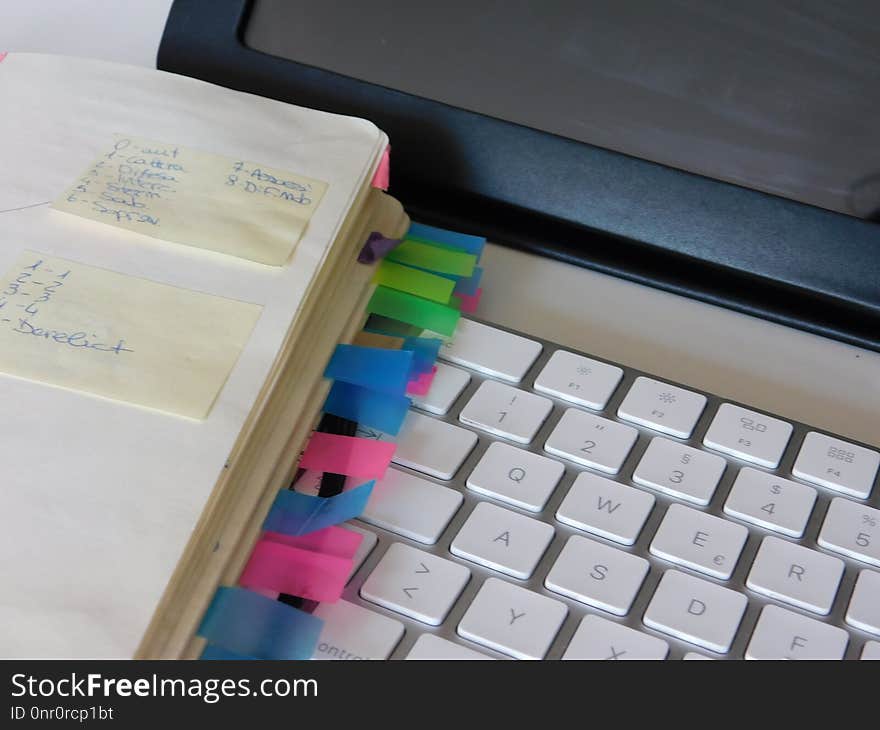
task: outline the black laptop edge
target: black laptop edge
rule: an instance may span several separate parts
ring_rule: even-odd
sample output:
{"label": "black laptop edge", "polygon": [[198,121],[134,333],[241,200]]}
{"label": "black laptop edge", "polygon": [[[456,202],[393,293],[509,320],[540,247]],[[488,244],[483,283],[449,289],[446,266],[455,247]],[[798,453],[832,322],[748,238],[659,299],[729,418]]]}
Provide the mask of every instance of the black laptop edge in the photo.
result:
{"label": "black laptop edge", "polygon": [[392,142],[392,192],[416,220],[488,236],[489,240],[663,289],[880,352],[880,225],[639,159],[253,50],[242,43],[251,0],[174,0],[156,60],[158,68],[232,88],[305,106],[369,119],[387,132]]}

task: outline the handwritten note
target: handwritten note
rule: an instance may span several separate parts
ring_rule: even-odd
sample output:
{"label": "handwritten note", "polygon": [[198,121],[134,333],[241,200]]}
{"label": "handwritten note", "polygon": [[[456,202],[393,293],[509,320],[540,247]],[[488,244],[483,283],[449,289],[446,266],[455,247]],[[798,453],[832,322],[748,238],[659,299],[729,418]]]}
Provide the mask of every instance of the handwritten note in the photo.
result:
{"label": "handwritten note", "polygon": [[52,204],[55,209],[158,238],[214,251],[280,267],[287,261],[327,188],[326,183],[256,163],[190,149],[181,146],[117,134],[110,145],[68,190]]}
{"label": "handwritten note", "polygon": [[162,284],[32,252],[26,250],[0,282],[0,373],[19,377],[194,418],[204,418],[227,379],[260,314],[263,307]]}

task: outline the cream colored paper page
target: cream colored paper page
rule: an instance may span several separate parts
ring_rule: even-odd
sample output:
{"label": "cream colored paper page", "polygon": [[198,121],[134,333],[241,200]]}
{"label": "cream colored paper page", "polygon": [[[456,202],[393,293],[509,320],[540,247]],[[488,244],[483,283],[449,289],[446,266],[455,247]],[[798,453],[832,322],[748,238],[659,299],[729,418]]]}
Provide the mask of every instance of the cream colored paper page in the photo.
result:
{"label": "cream colored paper page", "polygon": [[[278,354],[288,330],[299,316],[302,302],[358,193],[368,185],[388,139],[369,122],[317,112],[162,72],[76,58],[10,53],[0,65],[0,155],[6,174],[0,176],[0,277],[7,277],[26,250],[221,298],[263,305],[263,311],[206,419],[196,420],[0,373],[0,657],[131,657]],[[288,263],[277,268],[191,246],[174,244],[51,209],[47,203],[68,188],[119,132],[263,162],[329,183]]]}
{"label": "cream colored paper page", "polygon": [[0,283],[0,372],[197,419],[205,418],[240,354],[263,307],[166,285],[26,250]]}
{"label": "cream colored paper page", "polygon": [[175,144],[116,134],[107,147],[72,186],[52,204],[55,209],[165,240],[207,249],[279,267],[286,262],[327,189],[326,183],[256,163],[191,149]]}

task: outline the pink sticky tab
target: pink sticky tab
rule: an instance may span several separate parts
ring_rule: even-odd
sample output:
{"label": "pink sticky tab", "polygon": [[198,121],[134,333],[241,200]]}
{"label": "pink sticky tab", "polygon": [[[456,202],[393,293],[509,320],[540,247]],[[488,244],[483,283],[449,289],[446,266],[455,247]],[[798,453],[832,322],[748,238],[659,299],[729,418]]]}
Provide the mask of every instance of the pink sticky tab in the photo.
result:
{"label": "pink sticky tab", "polygon": [[1,62],[5,59],[8,54],[8,52],[2,51],[0,51],[0,62]]}
{"label": "pink sticky tab", "polygon": [[279,533],[265,532],[262,539],[287,545],[305,550],[327,554],[346,559],[353,558],[363,539],[362,535],[342,527],[332,526],[305,535],[295,536],[286,535]]}
{"label": "pink sticky tab", "polygon": [[409,381],[406,392],[411,395],[423,396],[428,394],[437,370],[437,366],[433,366],[430,372],[424,373],[414,380]]}
{"label": "pink sticky tab", "polygon": [[375,479],[383,477],[395,450],[395,443],[326,433],[316,432],[312,436],[300,461],[300,467],[367,479]]}
{"label": "pink sticky tab", "polygon": [[385,148],[380,160],[379,165],[375,173],[371,183],[372,187],[378,188],[387,191],[390,185],[390,145]]}
{"label": "pink sticky tab", "polygon": [[457,293],[453,295],[461,300],[461,311],[467,313],[471,313],[475,312],[479,304],[483,289],[482,288],[478,288],[474,295],[468,295]]}
{"label": "pink sticky tab", "polygon": [[256,589],[250,589],[254,592],[273,600],[277,600],[280,592],[266,589],[258,588]]}
{"label": "pink sticky tab", "polygon": [[274,591],[317,601],[333,602],[339,599],[352,568],[352,560],[290,546],[263,539],[257,543],[239,580],[240,586],[259,591]]}

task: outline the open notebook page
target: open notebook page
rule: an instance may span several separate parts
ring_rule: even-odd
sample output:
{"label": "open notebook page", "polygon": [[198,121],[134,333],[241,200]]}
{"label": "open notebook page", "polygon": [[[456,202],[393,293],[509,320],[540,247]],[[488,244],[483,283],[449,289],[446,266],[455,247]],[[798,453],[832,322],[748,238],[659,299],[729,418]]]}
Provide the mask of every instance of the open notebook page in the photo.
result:
{"label": "open notebook page", "polygon": [[[166,73],[80,59],[12,53],[0,65],[0,161],[0,279],[7,291],[37,261],[55,277],[70,270],[65,300],[42,297],[38,317],[19,328],[44,326],[39,332],[17,333],[18,341],[50,338],[56,352],[84,344],[93,333],[73,334],[53,320],[69,315],[71,306],[112,308],[146,344],[133,357],[148,353],[165,367],[177,361],[184,372],[188,358],[215,370],[214,343],[228,360],[217,390],[196,399],[197,383],[176,382],[150,360],[140,366],[155,380],[151,388],[132,388],[131,378],[109,366],[107,376],[83,368],[81,359],[63,367],[35,356],[0,359],[0,581],[0,656],[131,657],[272,365],[304,295],[358,194],[365,189],[388,139],[367,121],[315,112]],[[234,255],[236,237],[227,237],[222,252],[98,222],[47,205],[68,190],[120,135],[265,165],[323,185],[320,201],[309,214],[285,263],[270,265]],[[152,308],[159,285],[182,292],[176,317]],[[131,342],[95,338],[87,355],[125,357]],[[19,290],[6,306],[26,310],[29,290]],[[187,221],[188,230],[200,230],[198,217]]]}

